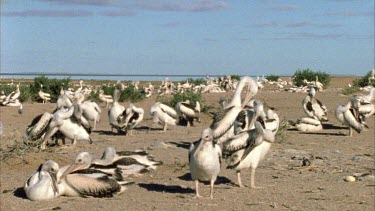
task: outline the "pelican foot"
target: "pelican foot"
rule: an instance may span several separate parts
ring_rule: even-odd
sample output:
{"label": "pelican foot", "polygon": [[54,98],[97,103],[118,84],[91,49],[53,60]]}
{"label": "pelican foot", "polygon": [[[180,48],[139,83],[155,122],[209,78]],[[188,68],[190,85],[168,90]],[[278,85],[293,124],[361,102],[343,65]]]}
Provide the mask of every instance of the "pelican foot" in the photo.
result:
{"label": "pelican foot", "polygon": [[196,199],[203,198],[201,195],[196,195],[192,198]]}

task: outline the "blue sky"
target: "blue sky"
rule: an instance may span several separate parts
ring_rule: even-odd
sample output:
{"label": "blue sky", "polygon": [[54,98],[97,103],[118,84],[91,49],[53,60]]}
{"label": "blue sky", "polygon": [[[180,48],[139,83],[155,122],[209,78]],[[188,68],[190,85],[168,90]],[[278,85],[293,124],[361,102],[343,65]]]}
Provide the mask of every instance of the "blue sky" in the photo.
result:
{"label": "blue sky", "polygon": [[298,69],[310,68],[317,71],[324,71],[331,74],[348,75],[363,75],[374,67],[374,0],[240,0],[227,1],[205,0],[178,1],[162,0],[30,0],[1,0],[1,72],[71,72],[141,74],[196,74],[291,75]]}

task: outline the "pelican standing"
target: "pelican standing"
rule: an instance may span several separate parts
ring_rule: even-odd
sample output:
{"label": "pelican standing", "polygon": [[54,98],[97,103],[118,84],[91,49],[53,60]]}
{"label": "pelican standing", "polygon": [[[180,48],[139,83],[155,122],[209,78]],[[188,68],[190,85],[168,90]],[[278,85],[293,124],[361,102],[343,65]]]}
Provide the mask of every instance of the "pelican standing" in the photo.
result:
{"label": "pelican standing", "polygon": [[110,95],[105,95],[103,90],[99,90],[99,98],[101,101],[106,103],[106,108],[108,108],[109,104],[113,103],[113,97]]}
{"label": "pelican standing", "polygon": [[96,103],[91,101],[87,101],[83,102],[84,100],[84,95],[80,93],[76,93],[78,94],[75,94],[77,99],[77,103],[80,107],[81,110],[82,108],[82,114],[85,118],[86,120],[93,121],[94,123],[93,129],[95,130],[96,128],[96,123],[99,122],[100,122],[101,109],[100,108]]}
{"label": "pelican standing", "polygon": [[194,144],[191,144],[189,151],[189,164],[191,176],[195,182],[196,194],[197,199],[202,196],[199,193],[199,181],[210,181],[210,198],[213,199],[213,190],[214,184],[220,171],[221,161],[221,148],[217,144],[212,141],[214,141],[213,136],[213,131],[210,128],[203,130],[200,140]]}
{"label": "pelican standing", "polygon": [[304,112],[305,112],[308,117],[321,121],[328,121],[328,114],[327,116],[328,111],[326,107],[322,102],[315,98],[316,92],[315,88],[313,87],[311,87],[309,92],[302,102]]}
{"label": "pelican standing", "polygon": [[[133,135],[133,129],[143,120],[144,114],[144,109],[142,108],[137,107],[132,104],[130,104],[123,112],[123,114],[118,117],[118,122],[123,125],[124,125],[124,128],[127,135]],[[128,133],[128,130],[130,130],[130,133]]]}
{"label": "pelican standing", "polygon": [[340,105],[336,108],[335,112],[335,116],[338,121],[345,125],[349,127],[349,135],[351,138],[352,134],[352,129],[356,130],[356,132],[360,133],[363,129],[363,124],[362,120],[359,115],[359,111],[360,103],[359,99],[355,98],[351,98],[346,104]]}
{"label": "pelican standing", "polygon": [[168,125],[173,125],[173,126],[178,124],[178,118],[177,120],[178,115],[176,111],[172,108],[166,105],[159,102],[157,102],[151,106],[150,111],[151,116],[152,114],[153,120],[153,124],[159,124],[163,125],[163,131],[166,131]]}
{"label": "pelican standing", "polygon": [[27,196],[30,200],[35,201],[46,200],[58,197],[60,195],[57,183],[57,177],[56,175],[59,169],[59,167],[57,163],[51,160],[49,160],[44,163],[40,165],[36,172],[34,172],[24,184],[24,190]]}
{"label": "pelican standing", "polygon": [[[245,76],[240,81],[237,85],[231,101],[223,110],[223,112],[220,112],[215,115],[212,123],[210,127],[213,132],[213,136],[215,140],[218,144],[222,143],[230,137],[234,135],[234,125],[238,115],[243,109],[246,104],[248,103],[252,96],[254,96],[258,91],[258,87],[255,81],[251,77]],[[247,86],[247,90],[246,95],[242,103],[241,101],[241,95],[242,91],[245,86]]]}
{"label": "pelican standing", "polygon": [[187,100],[183,102],[178,102],[175,107],[178,115],[179,115],[179,117],[187,121],[187,127],[193,126],[193,121],[196,119],[199,123],[200,121],[200,115],[201,107],[200,109],[200,104],[197,100],[195,107],[190,104],[190,100]]}
{"label": "pelican standing", "polygon": [[51,98],[50,94],[43,92],[43,84],[40,84],[40,91],[39,89],[38,95],[40,98],[41,99],[42,99],[43,104],[44,104],[49,101],[51,100]]}
{"label": "pelican standing", "polygon": [[116,128],[119,134],[119,132],[123,130],[124,125],[119,123],[118,121],[118,117],[124,112],[125,108],[119,103],[119,99],[121,94],[121,92],[124,88],[123,84],[119,82],[118,82],[115,87],[115,89],[113,95],[113,103],[108,110],[109,122],[113,132],[113,128]]}
{"label": "pelican standing", "polygon": [[275,139],[275,136],[271,130],[264,129],[260,123],[256,121],[255,125],[255,129],[245,131],[232,137],[224,143],[223,152],[224,154],[228,154],[230,157],[230,161],[227,168],[234,169],[237,171],[238,186],[244,187],[241,180],[241,170],[248,168],[251,168],[251,179],[250,188],[257,188],[255,185],[255,171],[259,164],[264,158],[268,152],[271,146]]}

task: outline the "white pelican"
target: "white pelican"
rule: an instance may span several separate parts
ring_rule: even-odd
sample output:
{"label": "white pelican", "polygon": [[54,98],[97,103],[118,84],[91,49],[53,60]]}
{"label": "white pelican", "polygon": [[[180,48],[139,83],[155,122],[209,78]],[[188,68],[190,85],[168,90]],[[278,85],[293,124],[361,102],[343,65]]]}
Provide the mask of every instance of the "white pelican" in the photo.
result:
{"label": "white pelican", "polygon": [[101,159],[97,159],[93,160],[92,165],[95,168],[99,169],[103,171],[108,169],[107,165],[108,166],[115,166],[121,170],[121,176],[126,177],[133,175],[139,175],[151,171],[155,171],[159,165],[163,164],[161,161],[157,161],[145,151],[141,150],[131,151],[118,151],[117,153],[114,147],[107,147],[102,155]]}
{"label": "white pelican", "polygon": [[48,139],[54,135],[59,130],[64,137],[63,140],[63,144],[65,144],[65,138],[71,139],[74,146],[78,140],[87,141],[91,144],[93,139],[89,136],[90,130],[89,125],[83,125],[82,119],[76,117],[73,113],[77,113],[75,111],[77,107],[73,105],[67,110],[62,109],[55,112],[52,118],[49,123],[48,128],[44,137],[41,145],[41,149],[45,149]]}
{"label": "white pelican", "polygon": [[43,84],[40,84],[40,91],[39,89],[38,95],[40,98],[41,99],[42,99],[43,104],[44,104],[49,101],[51,100],[51,98],[50,94],[43,92]]}
{"label": "white pelican", "polygon": [[199,193],[199,181],[210,181],[210,198],[213,199],[213,187],[218,175],[220,171],[221,161],[221,150],[220,146],[213,142],[214,141],[213,136],[213,131],[209,128],[202,131],[201,137],[199,141],[194,144],[191,144],[189,151],[189,164],[191,176],[195,182],[196,192],[196,197],[201,197]]}
{"label": "white pelican", "polygon": [[244,187],[241,180],[241,170],[248,168],[251,168],[251,179],[250,188],[257,188],[255,185],[255,171],[260,162],[264,159],[270,148],[275,139],[275,136],[271,130],[265,129],[262,127],[261,123],[257,122],[255,124],[255,129],[245,131],[230,138],[224,144],[223,149],[223,153],[230,155],[230,161],[227,168],[235,169],[237,171],[237,175],[238,183],[240,187]]}
{"label": "white pelican", "polygon": [[163,125],[163,131],[166,131],[167,129],[167,125],[177,125],[178,123],[178,115],[176,111],[172,108],[166,105],[159,102],[156,102],[156,103],[152,105],[150,109],[150,113],[153,118],[153,124],[159,124]]}
{"label": "white pelican", "polygon": [[34,172],[24,184],[24,190],[28,198],[33,201],[46,200],[56,198],[60,195],[57,183],[57,174],[59,167],[57,163],[51,160],[48,160],[39,166],[36,172]]}
{"label": "white pelican", "polygon": [[100,108],[96,103],[91,101],[87,101],[83,102],[84,100],[84,95],[80,93],[76,93],[75,96],[77,100],[77,104],[79,105],[81,110],[82,110],[82,114],[85,118],[85,119],[89,121],[93,121],[94,123],[93,129],[95,130],[96,128],[96,123],[99,122],[100,122],[101,109]]}
{"label": "white pelican", "polygon": [[62,94],[61,93],[58,99],[57,98],[57,102],[56,104],[58,109],[64,108],[68,108],[72,106],[73,105],[72,101],[73,97],[70,92],[65,90]]}
{"label": "white pelican", "polygon": [[315,98],[316,92],[316,91],[314,87],[311,87],[309,92],[302,102],[303,109],[307,116],[314,119],[321,121],[328,121],[328,111],[326,107],[322,102]]}
{"label": "white pelican", "polygon": [[77,93],[78,93],[82,91],[83,89],[83,80],[80,80],[79,83],[80,85],[79,86],[81,87],[77,88],[78,89],[74,92]]}
{"label": "white pelican", "polygon": [[20,106],[21,103],[20,103],[19,99],[18,99],[21,93],[20,92],[20,87],[19,89],[20,84],[18,84],[20,83],[16,84],[16,91],[13,91],[7,96],[6,97],[2,102],[2,105],[7,106],[18,106],[16,107]]}
{"label": "white pelican", "polygon": [[58,179],[58,187],[61,195],[65,196],[98,197],[112,197],[123,192],[127,189],[126,186],[129,182],[118,180],[109,176],[105,172],[95,169],[89,168],[91,164],[92,159],[91,155],[87,152],[81,152],[76,158],[74,164],[68,166],[62,167],[57,175]]}
{"label": "white pelican", "polygon": [[323,85],[320,81],[319,83],[318,76],[316,76],[316,78],[315,83],[314,83],[316,88],[317,88],[318,91],[322,91],[323,89]]}
{"label": "white pelican", "polygon": [[356,130],[359,134],[363,129],[363,125],[364,125],[359,115],[359,111],[360,103],[359,99],[355,98],[351,98],[346,104],[340,105],[336,108],[335,112],[335,116],[339,122],[340,121],[343,124],[349,127],[349,135],[351,138],[352,134],[352,129]]}
{"label": "white pelican", "polygon": [[[266,115],[264,111],[264,107],[263,103],[259,100],[251,100],[253,105],[253,109],[244,109],[238,114],[236,122],[238,123],[235,128],[235,132],[236,134],[242,131],[253,129],[256,121],[260,121],[264,122],[266,119]],[[250,104],[250,101],[246,106]]]}
{"label": "white pelican", "polygon": [[106,108],[108,108],[109,104],[113,103],[113,97],[110,95],[105,95],[103,90],[99,90],[99,98],[101,101],[106,103]]}
{"label": "white pelican", "polygon": [[[245,76],[238,83],[236,89],[234,93],[231,102],[222,110],[224,111],[219,113],[215,115],[212,123],[210,127],[213,131],[213,136],[216,142],[221,143],[226,140],[231,136],[234,135],[234,127],[233,127],[238,115],[249,101],[258,91],[258,87],[255,81],[251,77]],[[247,84],[247,90],[245,98],[241,103],[241,93],[243,89]]]}
{"label": "white pelican", "polygon": [[0,103],[2,103],[7,97],[4,92],[5,91],[1,91],[0,98]]}
{"label": "white pelican", "polygon": [[[143,108],[139,108],[135,106],[132,104],[130,104],[123,112],[123,114],[118,117],[118,121],[124,128],[127,136],[128,135],[133,135],[133,129],[143,120],[144,114],[144,110]],[[130,130],[130,133],[128,133],[128,130]]]}
{"label": "white pelican", "polygon": [[187,100],[183,102],[178,102],[175,107],[178,115],[179,115],[179,117],[185,120],[186,120],[187,124],[188,127],[193,126],[193,122],[196,118],[199,123],[200,121],[200,113],[201,111],[200,104],[197,100],[195,107],[190,104],[190,100]]}
{"label": "white pelican", "polygon": [[125,108],[118,102],[121,94],[121,92],[124,88],[124,85],[118,81],[115,87],[115,89],[113,95],[113,103],[108,110],[109,122],[113,132],[113,128],[116,128],[119,134],[119,132],[123,130],[124,125],[120,124],[118,121],[118,117],[124,112]]}

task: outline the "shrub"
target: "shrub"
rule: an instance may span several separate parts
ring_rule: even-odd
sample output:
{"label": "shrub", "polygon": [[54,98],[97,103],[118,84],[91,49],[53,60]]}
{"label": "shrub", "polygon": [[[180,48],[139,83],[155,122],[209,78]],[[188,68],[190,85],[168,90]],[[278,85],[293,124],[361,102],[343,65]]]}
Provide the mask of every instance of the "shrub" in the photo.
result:
{"label": "shrub", "polygon": [[236,75],[231,75],[231,79],[234,80],[240,81],[241,77],[242,76]]}
{"label": "shrub", "polygon": [[44,76],[34,77],[34,83],[30,84],[30,88],[29,90],[31,98],[31,100],[35,101],[39,101],[40,100],[38,94],[41,88],[40,86],[42,83],[43,87],[43,92],[48,93],[51,95],[51,101],[53,102],[57,101],[58,98],[60,94],[61,87],[65,88],[63,89],[68,89],[70,81],[70,78],[60,79],[47,79],[49,78]]}
{"label": "shrub", "polygon": [[144,99],[145,97],[144,93],[140,90],[135,90],[134,86],[130,85],[122,91],[120,97],[119,101],[121,102],[125,101],[138,102]]}
{"label": "shrub", "polygon": [[375,86],[375,82],[373,79],[370,84],[369,81],[369,77],[371,77],[372,71],[369,71],[366,75],[361,78],[357,79],[353,81],[353,86],[360,87],[364,87],[370,85]]}
{"label": "shrub", "polygon": [[310,69],[304,69],[302,70],[298,69],[294,74],[292,77],[293,82],[296,86],[300,86],[304,85],[303,80],[305,79],[308,81],[314,81],[316,80],[316,76],[318,76],[318,80],[322,83],[324,87],[327,87],[329,85],[330,81],[330,75],[324,72],[317,72]]}
{"label": "shrub", "polygon": [[206,82],[207,81],[203,78],[196,79],[190,78],[187,79],[190,84],[194,84],[194,86],[201,85],[201,84],[205,84]]}
{"label": "shrub", "polygon": [[157,100],[160,102],[175,108],[176,104],[183,101],[190,100],[190,103],[195,106],[197,101],[201,104],[201,110],[203,113],[204,109],[204,100],[201,94],[200,93],[196,93],[189,91],[187,92],[181,93],[177,93],[172,96],[168,96],[162,95],[164,96],[159,96]]}
{"label": "shrub", "polygon": [[277,82],[279,78],[279,76],[275,75],[267,75],[266,78],[268,81],[273,81]]}
{"label": "shrub", "polygon": [[341,93],[345,95],[351,95],[353,94],[361,91],[358,86],[353,86],[351,87],[346,87],[341,90]]}

